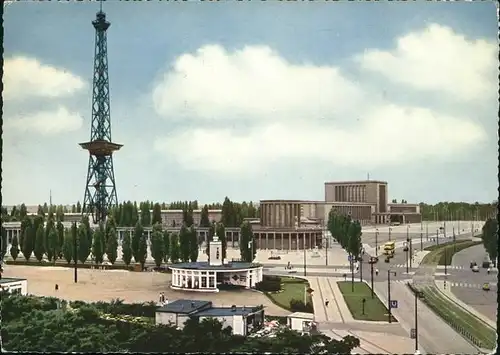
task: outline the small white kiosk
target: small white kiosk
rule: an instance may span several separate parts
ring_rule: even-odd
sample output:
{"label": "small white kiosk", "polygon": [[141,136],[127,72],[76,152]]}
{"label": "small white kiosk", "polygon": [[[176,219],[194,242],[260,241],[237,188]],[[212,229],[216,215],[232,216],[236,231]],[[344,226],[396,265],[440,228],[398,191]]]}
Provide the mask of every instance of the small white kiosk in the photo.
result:
{"label": "small white kiosk", "polygon": [[263,265],[247,262],[228,262],[227,259],[222,260],[222,243],[216,234],[209,244],[209,249],[208,262],[194,262],[173,264],[169,268],[172,272],[172,281],[171,288],[176,290],[206,292],[219,292],[218,284],[240,286],[246,288],[252,288],[263,279]]}

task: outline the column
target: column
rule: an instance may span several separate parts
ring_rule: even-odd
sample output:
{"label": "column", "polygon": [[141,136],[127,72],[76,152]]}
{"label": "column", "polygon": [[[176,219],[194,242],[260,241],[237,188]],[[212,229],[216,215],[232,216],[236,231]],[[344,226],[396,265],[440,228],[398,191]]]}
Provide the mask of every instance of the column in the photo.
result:
{"label": "column", "polygon": [[247,270],[246,275],[246,288],[250,288],[251,284],[250,283],[250,270]]}

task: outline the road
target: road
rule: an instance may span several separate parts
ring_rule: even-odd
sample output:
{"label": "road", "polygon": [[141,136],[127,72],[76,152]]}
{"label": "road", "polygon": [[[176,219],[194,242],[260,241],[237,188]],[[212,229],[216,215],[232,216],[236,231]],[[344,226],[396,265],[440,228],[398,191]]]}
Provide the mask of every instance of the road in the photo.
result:
{"label": "road", "polygon": [[[424,304],[419,299],[418,304],[418,320],[419,328],[418,330],[419,342],[428,353],[456,353],[477,353],[477,349],[459,335],[438,316]],[[398,308],[392,310],[393,314],[399,321],[399,322],[409,333],[411,328],[414,328],[415,313],[414,304],[414,298],[408,287],[401,283],[397,282],[391,284],[391,300],[398,300]],[[387,303],[387,284],[383,282],[378,282],[374,284],[374,288],[383,302]]]}
{"label": "road", "polygon": [[[497,304],[497,272],[493,273],[487,274],[486,269],[482,269],[481,265],[486,253],[482,245],[478,245],[463,250],[455,254],[452,260],[452,267],[461,267],[464,269],[451,269],[451,275],[448,279],[450,283],[452,293],[463,302],[473,307],[479,312],[496,322]],[[476,261],[480,267],[479,273],[473,273],[470,269],[470,261]],[[491,287],[491,291],[485,291],[480,288],[484,282],[489,282]]]}

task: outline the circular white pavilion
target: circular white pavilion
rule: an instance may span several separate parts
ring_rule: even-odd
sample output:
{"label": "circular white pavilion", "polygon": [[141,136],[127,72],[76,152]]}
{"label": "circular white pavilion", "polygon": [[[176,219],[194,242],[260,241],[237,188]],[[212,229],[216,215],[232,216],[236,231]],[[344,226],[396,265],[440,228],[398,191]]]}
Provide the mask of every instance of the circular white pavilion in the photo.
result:
{"label": "circular white pavilion", "polygon": [[221,259],[222,249],[222,244],[217,235],[215,235],[209,245],[209,249],[208,262],[194,262],[173,264],[169,268],[172,272],[172,279],[171,288],[175,290],[203,292],[219,292],[218,284],[241,286],[249,289],[255,287],[256,283],[262,281],[263,277],[263,266],[260,264],[236,261],[230,262]]}

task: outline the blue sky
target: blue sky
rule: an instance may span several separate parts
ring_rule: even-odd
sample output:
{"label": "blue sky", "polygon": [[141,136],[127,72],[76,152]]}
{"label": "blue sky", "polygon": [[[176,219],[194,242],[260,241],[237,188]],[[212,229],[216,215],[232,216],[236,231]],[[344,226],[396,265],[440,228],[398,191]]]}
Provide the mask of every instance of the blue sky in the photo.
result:
{"label": "blue sky", "polygon": [[[125,146],[113,157],[119,199],[167,201],[193,199],[203,202],[221,201],[226,196],[238,201],[280,198],[323,199],[323,181],[371,179],[388,180],[390,198],[405,199],[410,202],[461,201],[493,201],[497,196],[497,22],[494,4],[486,2],[437,3],[286,2],[105,2],[103,8],[109,21],[108,50],[113,140]],[[37,204],[47,201],[50,189],[55,203],[74,203],[83,198],[88,156],[76,144],[89,139],[92,76],[95,32],[91,24],[99,4],[84,2],[16,2],[5,8],[4,144],[2,193],[4,204],[22,203]]]}

